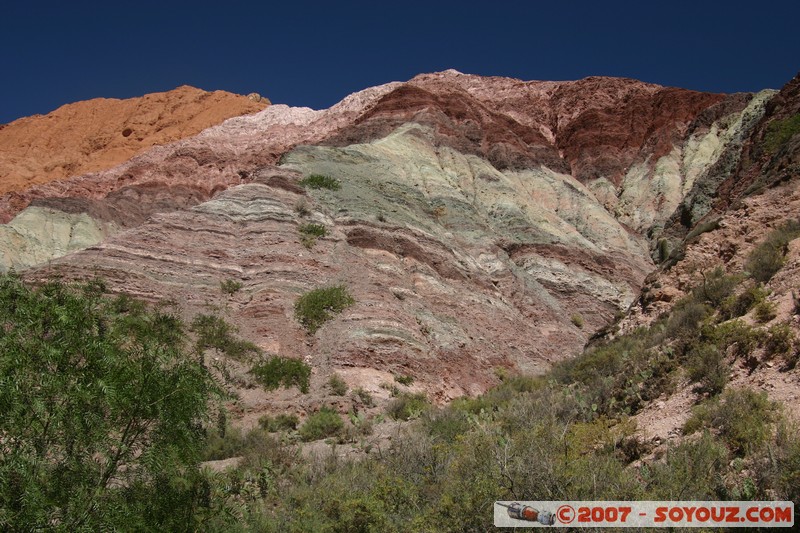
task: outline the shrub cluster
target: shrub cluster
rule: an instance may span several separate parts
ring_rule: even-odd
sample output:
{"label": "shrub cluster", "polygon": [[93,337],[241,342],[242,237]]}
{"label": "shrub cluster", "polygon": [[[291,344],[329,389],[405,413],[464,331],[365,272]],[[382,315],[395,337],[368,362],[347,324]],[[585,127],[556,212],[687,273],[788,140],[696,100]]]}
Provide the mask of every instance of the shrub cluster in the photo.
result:
{"label": "shrub cluster", "polygon": [[317,412],[309,416],[300,428],[299,433],[302,440],[307,442],[335,436],[343,429],[344,423],[339,414],[332,410],[327,408],[322,408]]}
{"label": "shrub cluster", "polygon": [[299,225],[299,231],[301,235],[301,242],[307,249],[312,249],[317,239],[327,235],[327,231],[326,227],[320,224],[310,223]]}
{"label": "shrub cluster", "polygon": [[800,221],[789,221],[778,228],[769,233],[765,240],[752,251],[745,264],[745,269],[755,281],[767,283],[778,271],[784,264],[788,243],[800,236]]}
{"label": "shrub cluster", "polygon": [[316,289],[302,295],[296,302],[294,308],[295,317],[308,332],[313,334],[326,322],[332,319],[334,315],[353,305],[355,301],[344,285]]}
{"label": "shrub cluster", "polygon": [[273,417],[266,415],[259,418],[259,426],[263,429],[271,433],[282,431],[294,431],[297,427],[299,423],[299,419],[296,415],[283,413]]}
{"label": "shrub cluster", "polygon": [[774,120],[767,126],[767,130],[764,139],[764,147],[768,152],[772,153],[777,151],[796,134],[800,133],[800,113],[781,120]]}
{"label": "shrub cluster", "polygon": [[392,418],[396,420],[409,420],[418,418],[431,406],[423,393],[407,394],[409,393],[401,393],[391,402],[387,408],[387,414]]}
{"label": "shrub cluster", "polygon": [[208,349],[213,349],[236,360],[243,361],[254,355],[259,354],[260,350],[255,344],[237,337],[237,329],[216,314],[200,314],[195,316],[189,329],[196,334],[195,349],[198,354],[202,354]]}
{"label": "shrub cluster", "polygon": [[231,279],[227,279],[220,282],[220,290],[225,294],[231,295],[237,292],[242,288],[243,284],[240,282]]}
{"label": "shrub cluster", "polygon": [[301,186],[316,189],[339,190],[341,186],[340,182],[336,179],[331,177],[317,174],[313,174],[306,177],[299,182]]}
{"label": "shrub cluster", "polygon": [[348,388],[346,383],[339,375],[334,373],[329,377],[328,384],[334,394],[340,396],[344,396],[348,392]]}
{"label": "shrub cluster", "polygon": [[301,360],[277,356],[273,356],[267,360],[256,364],[252,368],[250,372],[263,387],[268,390],[274,390],[281,386],[288,388],[296,385],[303,394],[308,393],[309,389],[309,380],[311,372],[311,368]]}

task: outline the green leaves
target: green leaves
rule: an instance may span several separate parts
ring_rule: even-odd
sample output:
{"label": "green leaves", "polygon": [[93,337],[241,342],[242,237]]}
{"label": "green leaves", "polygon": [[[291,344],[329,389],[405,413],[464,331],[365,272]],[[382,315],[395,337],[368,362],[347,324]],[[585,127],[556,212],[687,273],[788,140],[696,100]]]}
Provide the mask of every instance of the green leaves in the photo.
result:
{"label": "green leaves", "polygon": [[[154,485],[160,477],[171,480],[196,468],[203,439],[198,429],[206,416],[206,402],[215,389],[211,377],[203,367],[186,354],[184,328],[178,317],[160,310],[151,311],[126,299],[110,299],[103,296],[103,283],[96,281],[79,287],[50,282],[37,288],[28,287],[16,277],[0,277],[0,402],[0,432],[4,445],[0,450],[0,527],[27,530],[57,526],[65,531],[132,527],[131,516],[137,516],[143,529],[173,529],[164,522],[148,522],[155,516],[178,521],[181,512],[158,512],[162,505],[192,504],[193,491],[179,488],[169,491],[169,498],[162,498]],[[174,524],[180,529],[188,526],[179,521]]]}
{"label": "green leaves", "polygon": [[309,333],[313,334],[327,321],[331,320],[334,316],[356,302],[344,285],[336,286],[316,289],[302,295],[295,304],[294,311],[295,317]]}
{"label": "green leaves", "polygon": [[288,388],[293,386],[297,386],[303,394],[308,393],[309,389],[309,380],[311,372],[311,367],[300,360],[275,356],[268,360],[258,363],[251,369],[251,373],[266,390],[274,390],[281,386]]}

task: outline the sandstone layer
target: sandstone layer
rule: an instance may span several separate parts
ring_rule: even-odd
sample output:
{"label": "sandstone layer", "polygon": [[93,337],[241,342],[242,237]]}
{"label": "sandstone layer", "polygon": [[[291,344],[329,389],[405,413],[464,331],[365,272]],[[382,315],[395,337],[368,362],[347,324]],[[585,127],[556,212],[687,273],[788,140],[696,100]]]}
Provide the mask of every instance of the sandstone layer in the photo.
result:
{"label": "sandstone layer", "polygon": [[23,118],[0,127],[0,194],[28,189],[32,185],[45,183],[110,168],[155,145],[165,144],[194,135],[207,128],[235,116],[257,112],[265,108],[270,103],[257,95],[246,97],[222,91],[208,92],[188,86],[183,86],[171,91],[122,100],[101,98],[65,105],[48,114]]}

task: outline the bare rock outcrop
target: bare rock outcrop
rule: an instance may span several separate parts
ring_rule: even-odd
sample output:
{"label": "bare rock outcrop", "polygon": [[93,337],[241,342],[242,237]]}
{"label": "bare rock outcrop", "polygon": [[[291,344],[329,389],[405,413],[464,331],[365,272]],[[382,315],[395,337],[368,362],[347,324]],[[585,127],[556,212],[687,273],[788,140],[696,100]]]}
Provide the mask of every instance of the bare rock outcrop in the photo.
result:
{"label": "bare rock outcrop", "polygon": [[269,104],[268,100],[237,95],[222,91],[208,92],[188,86],[183,86],[171,91],[122,100],[101,98],[66,105],[48,114],[23,118],[5,125],[0,131],[0,194],[12,191],[23,191],[34,185],[111,168],[156,145],[161,145],[194,135],[229,118],[262,110]]}

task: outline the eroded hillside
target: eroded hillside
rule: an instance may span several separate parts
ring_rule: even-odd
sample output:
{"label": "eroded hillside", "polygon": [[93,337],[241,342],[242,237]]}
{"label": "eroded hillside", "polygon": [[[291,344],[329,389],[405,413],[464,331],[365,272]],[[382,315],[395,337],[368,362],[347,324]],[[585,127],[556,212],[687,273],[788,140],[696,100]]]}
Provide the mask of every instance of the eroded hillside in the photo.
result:
{"label": "eroded hillside", "polygon": [[[151,150],[111,170],[32,188],[0,198],[4,215],[17,217],[0,229],[5,268],[38,266],[30,277],[101,275],[114,290],[153,300],[175,300],[192,312],[218,305],[263,351],[310,361],[320,384],[335,370],[355,382],[376,371],[413,376],[420,387],[443,400],[484,391],[500,371],[542,373],[552,362],[577,353],[591,334],[630,306],[654,265],[660,235],[687,196],[757,124],[772,93],[725,96],[661,87],[626,79],[592,78],[575,82],[525,82],[503,78],[485,78],[448,71],[367,89],[322,112],[276,105],[254,115],[231,119],[190,139]],[[357,303],[312,335],[303,330],[292,310],[298,296],[315,288],[334,285],[346,285]],[[338,184],[333,190],[302,187],[303,178],[322,175]],[[220,282],[229,280],[243,285],[231,298],[220,293]],[[312,223],[322,234],[310,244],[303,232]],[[269,408],[269,399],[256,398],[257,408]]]}

